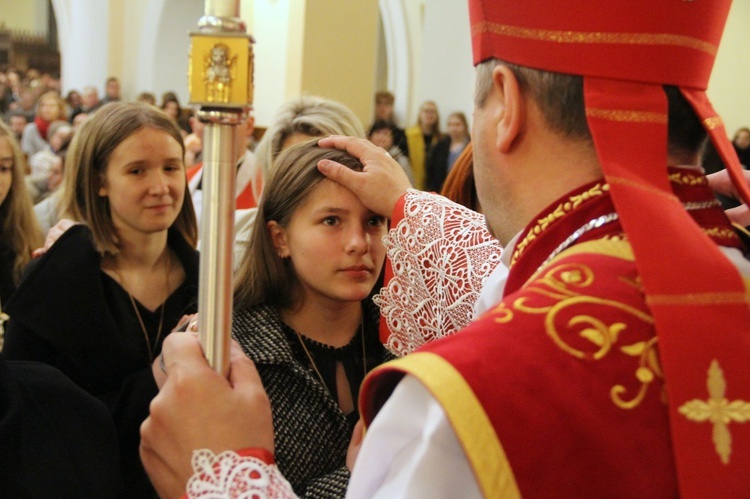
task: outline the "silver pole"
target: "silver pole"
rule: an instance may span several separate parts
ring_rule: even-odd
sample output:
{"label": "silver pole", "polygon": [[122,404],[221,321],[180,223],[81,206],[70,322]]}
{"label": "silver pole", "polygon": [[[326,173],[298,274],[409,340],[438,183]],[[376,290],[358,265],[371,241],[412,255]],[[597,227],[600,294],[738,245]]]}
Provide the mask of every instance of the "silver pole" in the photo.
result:
{"label": "silver pole", "polygon": [[232,267],[236,172],[234,156],[236,136],[233,125],[208,122],[204,132],[205,146],[202,185],[203,194],[202,219],[200,235],[201,247],[199,289],[199,326],[200,338],[207,358],[216,371],[227,375],[229,365],[229,347],[232,318]]}
{"label": "silver pole", "polygon": [[239,2],[234,0],[205,0],[204,7],[205,16],[211,16],[221,18],[227,18],[238,17],[239,11]]}
{"label": "silver pole", "polygon": [[[206,72],[207,61],[211,61],[211,47],[221,47],[226,57],[234,57],[230,64],[237,64],[241,58],[247,59],[251,38],[246,36],[244,23],[239,18],[239,0],[205,0],[205,16],[198,21],[199,32],[193,34],[193,44],[189,74],[191,85],[191,103],[197,106],[196,117],[206,124],[204,135],[204,162],[202,182],[203,201],[200,231],[201,248],[198,309],[199,313],[199,336],[209,363],[218,373],[228,374],[233,302],[232,284],[236,167],[237,137],[235,127],[243,122],[250,104],[251,89],[243,93],[247,100],[233,98],[229,95],[233,89],[251,85],[251,76],[233,73],[230,80],[219,80]],[[238,36],[248,40],[242,46],[245,51],[233,56],[229,51],[230,38],[236,40]],[[206,86],[207,82],[221,82],[225,90],[210,93]],[[251,64],[248,71],[252,73]]]}

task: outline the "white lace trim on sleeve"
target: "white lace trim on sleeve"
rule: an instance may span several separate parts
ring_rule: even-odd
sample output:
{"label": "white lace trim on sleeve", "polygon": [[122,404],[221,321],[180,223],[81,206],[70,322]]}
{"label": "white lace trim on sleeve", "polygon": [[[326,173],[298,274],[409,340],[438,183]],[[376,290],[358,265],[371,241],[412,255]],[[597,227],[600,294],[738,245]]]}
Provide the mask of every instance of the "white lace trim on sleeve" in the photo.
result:
{"label": "white lace trim on sleeve", "polygon": [[403,217],[384,239],[394,274],[375,299],[390,334],[385,345],[397,355],[404,355],[413,351],[425,343],[451,334],[468,325],[472,318],[474,306],[485,280],[500,262],[501,245],[487,230],[484,216],[440,196],[410,189],[405,196]]}
{"label": "white lace trim on sleeve", "polygon": [[187,483],[187,497],[191,499],[233,499],[237,498],[280,499],[292,498],[296,497],[290,485],[281,474],[276,465],[269,465],[254,457],[244,457],[232,451],[225,451],[218,455],[207,449],[193,451],[192,460],[192,466],[194,474]]}

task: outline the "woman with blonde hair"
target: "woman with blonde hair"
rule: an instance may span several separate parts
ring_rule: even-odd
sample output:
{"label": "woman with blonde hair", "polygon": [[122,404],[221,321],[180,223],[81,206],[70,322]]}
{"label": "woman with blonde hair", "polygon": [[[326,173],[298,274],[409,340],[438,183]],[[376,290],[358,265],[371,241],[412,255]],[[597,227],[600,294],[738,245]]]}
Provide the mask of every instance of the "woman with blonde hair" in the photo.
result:
{"label": "woman with blonde hair", "polygon": [[426,191],[440,192],[448,174],[452,169],[454,164],[471,140],[467,120],[463,112],[453,112],[448,116],[447,123],[447,134],[436,143],[430,156],[427,160],[425,168],[426,174]]}
{"label": "woman with blonde hair", "polygon": [[435,144],[441,139],[440,122],[437,106],[434,101],[428,100],[421,104],[416,125],[408,128],[405,131],[409,152],[409,156],[415,181],[414,187],[421,190],[425,188],[426,182],[426,162]]}
{"label": "woman with blonde hair", "polygon": [[314,96],[300,96],[292,99],[280,107],[272,124],[267,130],[257,147],[255,152],[258,163],[265,176],[269,174],[275,158],[287,147],[305,139],[316,137],[323,137],[334,134],[365,138],[365,131],[360,121],[352,111],[342,104],[332,100]]}
{"label": "woman with blonde hair", "polygon": [[25,163],[23,154],[13,134],[7,126],[0,121],[0,308],[4,305],[20,281],[23,269],[31,259],[33,250],[42,244],[42,235],[33,212],[32,202],[25,185]]}
{"label": "woman with blonde hair", "polygon": [[36,153],[46,149],[49,145],[47,132],[51,123],[58,120],[67,120],[66,103],[55,91],[50,91],[41,95],[37,103],[36,112],[34,121],[26,125],[22,134],[21,145],[22,150],[30,157]]}
{"label": "woman with blonde hair", "polygon": [[150,366],[160,351],[163,339],[185,314],[196,312],[198,277],[197,231],[194,212],[186,191],[187,184],[183,162],[184,150],[181,134],[171,119],[155,107],[144,104],[111,103],[101,107],[85,125],[68,160],[78,171],[76,204],[84,223],[69,228],[41,258],[35,261],[6,307],[11,320],[7,322],[5,354],[9,360],[34,360],[55,366],[82,388],[104,402],[112,413],[120,441],[120,461],[128,498],[153,495],[138,456],[139,426],[148,414],[148,404],[158,391]]}

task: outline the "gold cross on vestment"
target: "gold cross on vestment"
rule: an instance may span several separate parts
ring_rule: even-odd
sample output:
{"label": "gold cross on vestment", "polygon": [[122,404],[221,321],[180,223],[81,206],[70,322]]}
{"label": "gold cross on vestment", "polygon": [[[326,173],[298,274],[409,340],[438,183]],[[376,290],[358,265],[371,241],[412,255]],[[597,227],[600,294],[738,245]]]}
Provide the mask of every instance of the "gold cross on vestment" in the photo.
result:
{"label": "gold cross on vestment", "polygon": [[689,420],[699,422],[710,421],[713,425],[713,440],[716,451],[724,465],[728,464],[731,452],[732,439],[728,426],[730,422],[744,423],[750,421],[750,403],[740,400],[730,401],[725,397],[726,383],[723,372],[717,359],[713,359],[708,370],[707,386],[710,397],[707,401],[696,399],[687,402],[678,408],[678,412],[683,415]]}

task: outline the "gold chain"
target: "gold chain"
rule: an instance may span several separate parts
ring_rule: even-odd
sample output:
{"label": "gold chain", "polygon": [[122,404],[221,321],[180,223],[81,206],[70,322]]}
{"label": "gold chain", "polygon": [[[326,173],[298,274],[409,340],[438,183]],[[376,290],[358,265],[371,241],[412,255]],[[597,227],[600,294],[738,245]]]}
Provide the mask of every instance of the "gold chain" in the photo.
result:
{"label": "gold chain", "polygon": [[141,328],[148,351],[149,361],[153,362],[154,359],[153,350],[158,343],[161,336],[166,305],[167,291],[169,287],[169,273],[171,265],[171,256],[168,246],[166,249],[167,253],[165,261],[165,285],[163,289],[161,310],[159,324],[156,337],[153,346],[149,339],[147,329],[138,308],[134,298],[130,291],[126,288],[124,279],[115,265],[113,269],[119,280],[122,287],[127,293]]}
{"label": "gold chain", "polygon": [[[296,329],[292,328],[297,336],[310,362],[312,367],[320,380],[322,385],[327,388],[325,381],[306,345],[300,333]],[[364,328],[364,324],[363,319],[360,324],[361,340],[362,345],[363,361],[363,375],[366,376],[367,372]]]}

